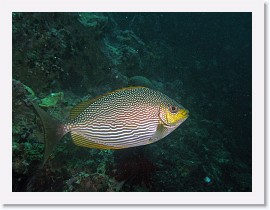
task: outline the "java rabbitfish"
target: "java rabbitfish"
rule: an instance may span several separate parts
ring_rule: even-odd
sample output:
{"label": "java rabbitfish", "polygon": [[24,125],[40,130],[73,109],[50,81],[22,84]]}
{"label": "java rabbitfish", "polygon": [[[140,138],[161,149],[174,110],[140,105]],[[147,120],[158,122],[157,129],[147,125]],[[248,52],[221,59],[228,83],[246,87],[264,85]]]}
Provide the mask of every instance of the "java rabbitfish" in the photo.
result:
{"label": "java rabbitfish", "polygon": [[121,149],[150,144],[163,138],[174,130],[188,118],[188,111],[181,105],[162,93],[145,87],[128,87],[106,94],[95,99],[86,101],[79,104],[72,109],[70,115],[70,120],[62,124],[57,120],[51,117],[43,110],[33,103],[35,108],[42,120],[45,134],[45,151],[44,164],[58,141],[67,133],[71,133],[72,139],[75,144],[83,147],[103,149]]}

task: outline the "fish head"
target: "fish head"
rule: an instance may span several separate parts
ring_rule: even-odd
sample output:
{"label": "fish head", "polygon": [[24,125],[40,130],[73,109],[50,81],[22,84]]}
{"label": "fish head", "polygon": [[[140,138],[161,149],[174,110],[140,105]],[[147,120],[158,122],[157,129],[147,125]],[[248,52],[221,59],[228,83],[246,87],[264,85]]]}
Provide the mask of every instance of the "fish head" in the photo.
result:
{"label": "fish head", "polygon": [[158,123],[156,131],[150,141],[152,143],[159,140],[163,138],[169,134],[173,131],[188,118],[189,114],[188,110],[183,107],[179,104],[173,101],[170,101],[170,103],[165,103],[161,105],[160,104],[159,111],[159,123]]}
{"label": "fish head", "polygon": [[160,106],[160,111],[159,115],[160,119],[165,126],[172,127],[177,127],[187,119],[189,115],[189,111],[179,104],[175,102],[173,102],[168,104]]}

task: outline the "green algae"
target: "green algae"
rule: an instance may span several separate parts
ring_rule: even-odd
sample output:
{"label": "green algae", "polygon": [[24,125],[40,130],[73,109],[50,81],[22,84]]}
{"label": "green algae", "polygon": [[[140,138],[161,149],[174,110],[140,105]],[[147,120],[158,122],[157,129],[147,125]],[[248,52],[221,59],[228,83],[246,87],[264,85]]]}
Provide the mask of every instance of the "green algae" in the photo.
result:
{"label": "green algae", "polygon": [[41,103],[39,103],[39,106],[42,107],[54,107],[63,99],[64,95],[64,93],[63,92],[60,92],[56,93],[52,93],[46,97],[42,99],[41,98]]}
{"label": "green algae", "polygon": [[24,86],[25,90],[33,97],[35,97],[35,94],[33,90],[29,87],[25,85]]}

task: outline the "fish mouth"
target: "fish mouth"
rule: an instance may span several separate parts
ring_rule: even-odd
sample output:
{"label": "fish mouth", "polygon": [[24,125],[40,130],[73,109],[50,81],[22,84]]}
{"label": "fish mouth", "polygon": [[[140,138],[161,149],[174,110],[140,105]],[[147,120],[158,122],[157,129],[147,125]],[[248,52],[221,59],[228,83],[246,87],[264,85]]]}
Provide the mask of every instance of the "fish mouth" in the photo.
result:
{"label": "fish mouth", "polygon": [[181,109],[180,112],[181,117],[179,118],[184,119],[185,119],[189,117],[189,111],[186,109]]}

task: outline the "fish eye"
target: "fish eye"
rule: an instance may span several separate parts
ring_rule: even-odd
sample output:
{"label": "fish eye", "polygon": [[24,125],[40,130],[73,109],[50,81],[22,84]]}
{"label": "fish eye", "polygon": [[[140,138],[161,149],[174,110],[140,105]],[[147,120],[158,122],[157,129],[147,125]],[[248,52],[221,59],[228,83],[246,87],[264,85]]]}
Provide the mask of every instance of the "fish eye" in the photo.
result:
{"label": "fish eye", "polygon": [[178,111],[178,107],[176,106],[170,106],[169,109],[170,112],[173,113],[177,113]]}

